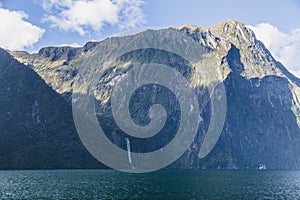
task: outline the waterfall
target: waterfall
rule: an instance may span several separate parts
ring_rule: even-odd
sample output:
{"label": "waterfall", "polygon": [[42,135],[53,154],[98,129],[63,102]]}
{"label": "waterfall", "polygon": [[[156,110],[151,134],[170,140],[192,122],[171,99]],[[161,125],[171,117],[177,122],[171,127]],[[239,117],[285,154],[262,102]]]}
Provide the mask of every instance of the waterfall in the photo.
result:
{"label": "waterfall", "polygon": [[131,156],[130,146],[130,142],[128,138],[125,138],[127,146],[128,158],[129,163],[131,164],[132,163]]}

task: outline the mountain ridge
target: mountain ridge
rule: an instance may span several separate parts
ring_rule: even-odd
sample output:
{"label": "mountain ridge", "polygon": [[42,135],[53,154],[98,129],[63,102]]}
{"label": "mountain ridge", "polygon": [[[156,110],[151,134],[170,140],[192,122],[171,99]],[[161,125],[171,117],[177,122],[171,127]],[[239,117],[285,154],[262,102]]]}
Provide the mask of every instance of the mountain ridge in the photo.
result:
{"label": "mountain ridge", "polygon": [[[205,47],[216,50],[225,55],[217,55],[220,56],[225,56],[230,49],[232,44],[239,48],[241,43],[246,42],[247,48],[250,48],[247,52],[249,57],[254,60],[252,57],[257,56],[259,60],[255,62],[251,63],[250,69],[246,69],[245,74],[248,78],[274,74],[279,75],[283,75],[280,71],[272,72],[272,70],[278,70],[275,66],[275,62],[280,63],[274,59],[270,52],[267,49],[262,42],[257,39],[253,31],[242,23],[234,20],[228,20],[211,27],[204,27],[192,25],[185,25],[176,28],[170,27],[170,29],[174,29],[182,32],[192,37]],[[51,67],[68,66],[70,61],[74,58],[91,51],[103,41],[98,42],[88,42],[82,47],[74,47],[66,46],[58,47],[52,46],[41,48],[38,53],[29,54],[28,52],[20,51],[14,51],[9,53],[22,63],[31,66],[38,71],[38,67],[42,67],[43,63],[39,63],[40,60],[44,60],[49,62]],[[262,71],[256,72],[254,68],[257,68],[257,63],[260,63],[264,67],[268,67],[267,71]],[[292,75],[295,82],[299,82],[298,78]],[[253,56],[249,53],[252,50]],[[57,92],[61,93],[63,92],[59,91]],[[38,72],[38,74],[42,74]]]}
{"label": "mountain ridge", "polygon": [[[212,27],[202,27],[187,25],[180,27],[159,30],[164,34],[171,37],[173,33],[170,29],[177,31],[195,40],[205,51],[204,57],[201,62],[213,67],[211,74],[217,69],[221,72],[222,79],[225,85],[228,105],[226,119],[221,136],[215,147],[209,155],[202,160],[197,157],[204,135],[207,124],[202,124],[193,144],[180,159],[169,168],[199,169],[256,169],[262,162],[270,169],[300,169],[300,163],[300,108],[300,96],[299,79],[288,72],[285,67],[274,59],[271,54],[250,29],[240,22],[229,20]],[[10,52],[17,60],[33,70],[55,91],[62,96],[70,103],[74,80],[83,61],[92,54],[100,54],[103,49],[110,48],[107,41],[117,42],[117,36],[100,42],[90,42],[81,48],[63,47],[50,47],[42,48],[37,54],[28,54],[24,52]],[[114,81],[136,64],[156,62],[176,67],[180,70],[190,70],[190,80],[198,94],[203,94],[204,90],[201,84],[208,84],[210,80],[202,80],[201,75],[201,69],[191,68],[174,55],[159,50],[148,49],[130,52],[108,68],[106,75],[100,79],[98,93],[96,97],[99,102],[96,106],[98,111],[104,118],[99,119],[107,123],[104,128],[108,133],[108,137],[120,142],[120,146],[125,145],[122,137],[116,136],[118,129],[111,118],[109,100]],[[146,103],[133,102],[138,113],[134,116],[148,116],[146,112],[142,107],[151,103],[142,92],[152,91],[150,87],[140,91],[140,101]],[[164,101],[168,107],[174,100],[172,96],[159,90],[158,93]],[[127,36],[128,39],[139,38],[136,36],[149,36],[150,32],[145,31],[132,36]],[[201,116],[208,121],[211,110],[207,106]],[[142,117],[143,123],[147,122],[147,118]]]}

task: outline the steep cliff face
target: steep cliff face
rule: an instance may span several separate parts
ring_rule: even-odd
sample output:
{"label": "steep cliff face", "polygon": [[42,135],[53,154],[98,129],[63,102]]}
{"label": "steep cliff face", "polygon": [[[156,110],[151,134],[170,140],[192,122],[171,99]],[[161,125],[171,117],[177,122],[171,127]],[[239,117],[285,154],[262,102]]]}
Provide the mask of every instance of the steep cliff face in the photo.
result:
{"label": "steep cliff face", "polygon": [[[276,61],[262,43],[256,39],[254,33],[240,22],[232,21],[226,21],[214,27],[206,28],[188,25],[183,27],[160,30],[165,37],[172,37],[174,31],[179,32],[191,38],[199,44],[205,55],[201,61],[209,66],[213,66],[211,74],[217,69],[220,71],[225,86],[227,98],[227,114],[223,130],[219,141],[207,157],[200,159],[198,155],[210,118],[211,111],[208,104],[201,115],[204,119],[204,123],[199,126],[198,134],[194,142],[184,155],[177,162],[169,167],[174,168],[239,168],[243,169],[256,168],[261,164],[265,164],[270,169],[291,169],[300,168],[300,107],[299,99],[300,95],[299,80],[287,71],[281,64]],[[146,63],[158,63],[172,66],[183,75],[192,82],[200,102],[205,98],[206,86],[211,79],[204,80],[201,73],[201,69],[193,67],[176,55],[168,52],[156,49],[141,49],[123,55],[111,66],[107,69],[105,74],[99,78],[96,96],[98,102],[96,106],[100,123],[110,139],[122,148],[127,149],[122,131],[118,128],[111,114],[110,96],[116,81],[134,67]],[[132,39],[147,37],[151,37],[151,31],[147,31],[125,38],[111,38],[98,43],[88,43],[83,48],[60,47],[49,47],[42,49],[36,54],[29,54],[22,52],[10,52],[16,59],[30,67],[44,79],[46,83],[58,93],[66,97],[69,102],[75,77],[83,63],[91,55],[101,55],[101,52],[108,49],[110,45]],[[155,103],[162,103],[169,111],[169,119],[161,135],[167,135],[167,137],[160,137],[158,141],[151,140],[145,141],[135,140],[132,151],[142,152],[163,146],[173,137],[180,119],[178,115],[180,107],[173,94],[165,88],[153,85],[141,88],[137,91],[131,104],[131,114],[137,124],[149,124],[148,108]],[[96,69],[90,73],[98,73]]]}
{"label": "steep cliff face", "polygon": [[33,70],[22,64],[13,58],[4,50],[0,48],[0,138],[0,169],[18,169],[61,168],[71,168],[102,167],[84,148],[76,132],[72,117],[71,108],[63,98],[49,87]]}
{"label": "steep cliff face", "polygon": [[210,59],[216,62],[219,68],[224,68],[227,73],[224,77],[224,81],[227,93],[227,115],[223,131],[221,137],[213,151],[205,159],[200,160],[195,157],[193,153],[189,153],[189,158],[186,159],[186,166],[192,165],[197,165],[201,168],[256,168],[261,163],[265,163],[268,168],[278,168],[282,169],[299,167],[299,109],[299,80],[292,75],[279,63],[275,60],[261,42],[256,39],[252,31],[246,27],[241,23],[234,21],[228,21],[211,28],[203,28],[191,26],[186,26],[179,29],[199,41],[201,45],[208,47],[212,50]]}

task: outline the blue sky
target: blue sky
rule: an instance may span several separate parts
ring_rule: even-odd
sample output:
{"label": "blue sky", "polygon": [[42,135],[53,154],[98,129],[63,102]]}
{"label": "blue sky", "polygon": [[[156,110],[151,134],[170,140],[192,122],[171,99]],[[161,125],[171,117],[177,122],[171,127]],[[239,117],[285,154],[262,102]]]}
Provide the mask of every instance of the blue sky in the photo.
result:
{"label": "blue sky", "polygon": [[168,0],[0,0],[0,20],[2,27],[0,30],[0,46],[7,49],[16,50],[25,50],[31,52],[36,52],[42,47],[52,45],[52,46],[71,45],[75,46],[82,45],[88,41],[93,40],[99,41],[111,35],[124,31],[136,28],[151,27],[161,27],[180,26],[186,24],[192,24],[202,26],[212,26],[228,19],[233,19],[238,20],[251,27],[257,35],[266,45],[278,60],[282,61],[292,71],[296,73],[300,70],[300,60],[299,56],[300,50],[300,0],[288,0],[284,1],[274,0],[254,0],[250,1],[232,0],[223,1],[221,0]]}

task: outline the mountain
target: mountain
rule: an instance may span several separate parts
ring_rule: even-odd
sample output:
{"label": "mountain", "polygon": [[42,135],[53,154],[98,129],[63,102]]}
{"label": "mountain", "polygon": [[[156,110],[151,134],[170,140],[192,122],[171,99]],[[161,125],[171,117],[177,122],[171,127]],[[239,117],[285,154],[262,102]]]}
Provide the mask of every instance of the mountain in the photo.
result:
{"label": "mountain", "polygon": [[[209,102],[201,114],[204,122],[199,125],[198,133],[193,143],[183,156],[169,167],[183,169],[257,169],[261,163],[269,169],[300,169],[300,108],[299,104],[300,90],[300,80],[287,71],[283,65],[275,60],[263,44],[255,36],[253,32],[242,23],[230,20],[209,28],[187,25],[182,27],[157,30],[149,30],[129,36],[109,38],[100,42],[89,42],[82,48],[62,47],[47,47],[34,54],[30,54],[26,52],[9,52],[17,61],[7,55],[4,51],[0,61],[2,70],[8,69],[12,60],[21,70],[17,69],[5,76],[1,73],[2,84],[21,85],[15,82],[21,78],[25,80],[29,79],[33,85],[37,84],[41,89],[37,90],[34,86],[22,86],[17,89],[8,91],[8,85],[3,85],[1,89],[3,93],[13,95],[1,97],[1,107],[6,109],[13,108],[16,112],[8,121],[2,120],[1,133],[8,140],[14,140],[16,134],[23,134],[22,137],[29,137],[32,133],[38,136],[35,141],[26,141],[20,140],[20,144],[35,147],[39,141],[43,141],[40,148],[36,148],[21,158],[27,160],[48,146],[52,147],[53,142],[45,139],[43,134],[52,135],[52,140],[70,141],[64,138],[71,137],[82,148],[75,133],[70,106],[71,102],[72,87],[80,70],[84,67],[85,62],[92,63],[106,51],[113,51],[112,47],[125,45],[130,40],[134,40],[138,44],[158,33],[161,34],[161,38],[155,38],[159,41],[168,38],[176,39],[178,33],[190,38],[198,44],[204,55],[201,61],[209,66],[213,66],[212,71],[218,69],[221,73],[221,78],[224,84],[227,98],[227,109],[225,123],[220,137],[217,143],[210,153],[204,158],[198,158],[199,151],[205,137],[212,113]],[[109,138],[122,148],[126,150],[126,140],[124,135],[117,125],[112,115],[110,98],[116,81],[133,68],[141,64],[156,63],[171,66],[191,81],[200,103],[207,98],[207,85],[211,84],[201,79],[201,70],[192,66],[177,55],[159,49],[147,48],[129,52],[121,56],[111,65],[107,67],[103,76],[99,77],[96,96],[96,109],[100,123]],[[174,95],[166,88],[155,85],[149,85],[137,90],[130,108],[132,118],[138,124],[146,125],[149,121],[148,110],[153,103],[160,103],[166,108],[168,116],[167,122],[158,141],[149,140],[145,142],[134,139],[132,151],[143,152],[163,146],[173,137],[178,127],[180,107]],[[33,127],[39,127],[39,121],[50,123],[53,128],[32,130],[24,125],[20,133],[15,130],[18,126],[10,124],[16,120],[24,121],[29,120]],[[1,159],[4,163],[8,160],[18,160],[20,151],[13,149],[10,154],[6,153]],[[54,165],[39,162],[24,167],[46,166],[50,168]],[[62,167],[65,158],[61,157],[56,166]],[[48,91],[53,97],[40,100]],[[1,115],[3,119],[8,119],[5,114],[11,111],[3,110]],[[22,70],[36,78],[30,80],[28,75],[20,74]],[[101,70],[101,66],[88,73],[96,74]],[[42,105],[45,109],[37,121],[37,110],[42,113]],[[14,144],[6,142],[7,149],[14,147]],[[20,98],[25,99],[19,109]],[[35,92],[28,96],[22,92]],[[75,164],[69,167],[75,167],[80,166]],[[28,108],[21,112],[17,110]],[[25,114],[19,116],[17,112]],[[12,128],[7,130],[6,125]],[[85,166],[95,166],[94,164]]]}
{"label": "mountain", "polygon": [[33,70],[22,64],[12,57],[9,53],[0,48],[0,92],[1,96],[0,101],[0,134],[1,138],[0,143],[0,169],[36,169],[67,168],[77,168],[104,167],[100,163],[93,158],[84,148],[77,134],[72,117],[71,107],[62,96],[58,94],[41,79]]}

